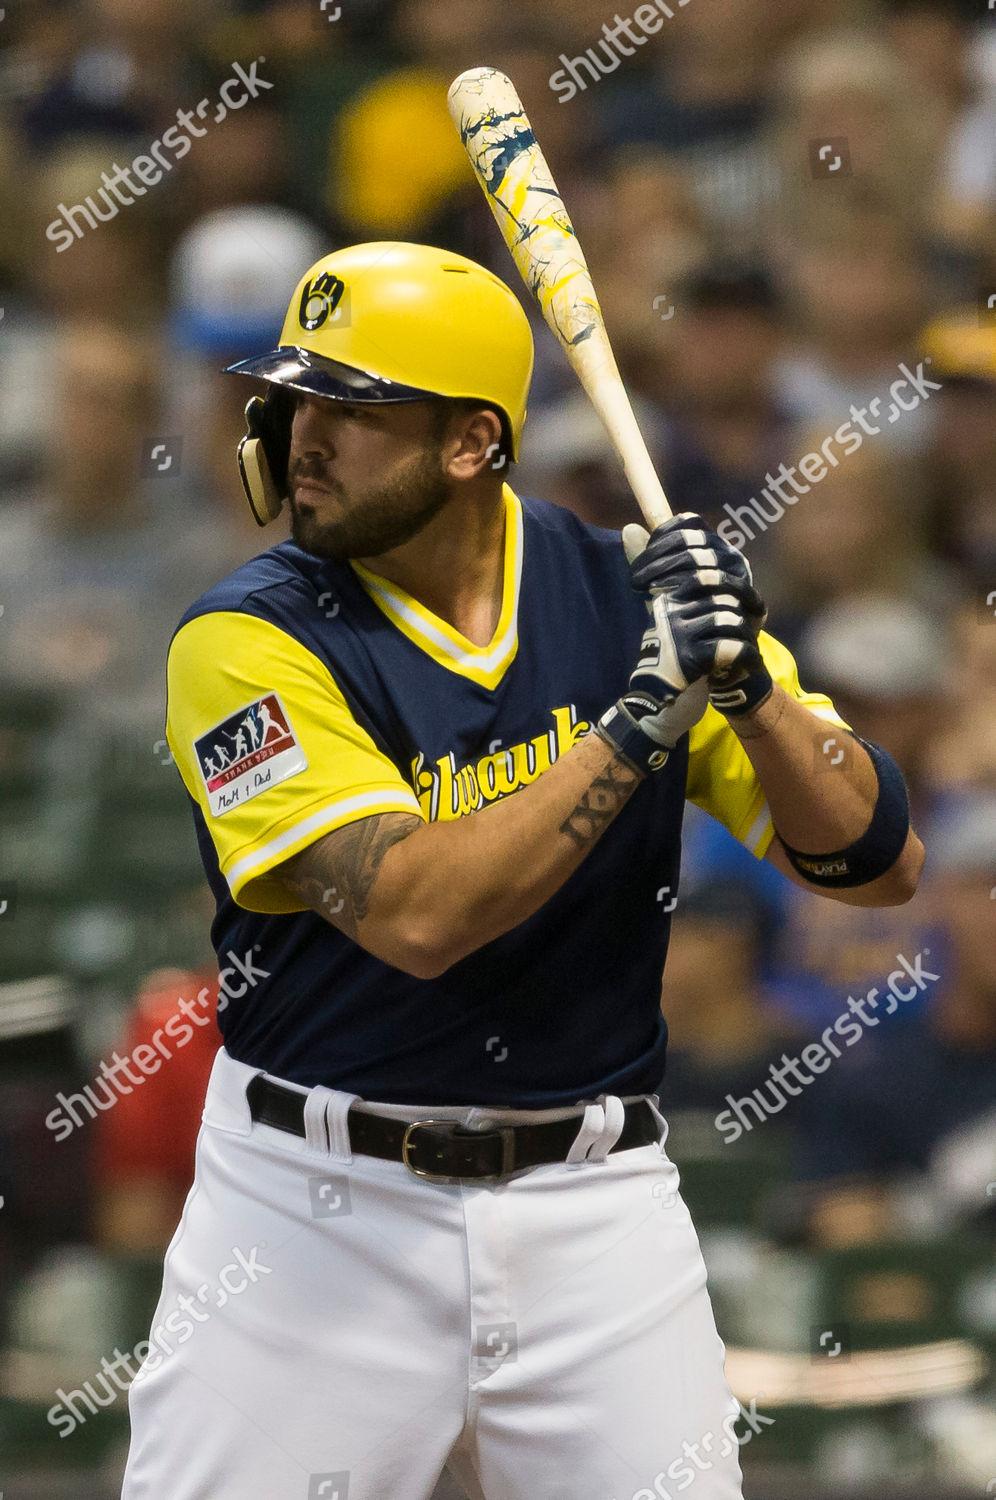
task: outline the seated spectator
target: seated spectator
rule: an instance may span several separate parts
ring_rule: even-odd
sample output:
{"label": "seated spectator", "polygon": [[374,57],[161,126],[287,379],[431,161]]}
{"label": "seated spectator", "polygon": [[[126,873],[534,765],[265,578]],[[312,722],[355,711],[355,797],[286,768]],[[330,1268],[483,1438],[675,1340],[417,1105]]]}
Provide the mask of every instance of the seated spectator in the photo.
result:
{"label": "seated spectator", "polygon": [[[689,282],[711,273],[708,226],[696,200],[693,174],[657,147],[620,147],[607,159],[599,178],[604,190],[597,196],[588,191],[581,199],[581,213],[573,212],[575,189],[571,188],[572,214],[596,280],[599,299],[623,373],[634,388],[655,395],[674,340],[682,333],[683,323],[674,324],[678,305],[689,307]],[[579,166],[592,149],[582,134]],[[584,101],[572,104],[571,119]]]}
{"label": "seated spectator", "polygon": [[887,0],[887,35],[906,70],[929,88],[946,112],[946,138],[933,207],[933,236],[966,259],[990,249],[996,222],[996,157],[991,146],[996,135],[996,88],[986,69],[982,45],[982,20],[983,11],[956,0]]}
{"label": "seated spectator", "polygon": [[[60,252],[45,232],[59,218],[58,205],[74,208],[93,195],[120,148],[111,137],[75,137],[38,161],[22,159],[9,184],[10,195],[19,199],[14,216],[2,215],[8,229],[15,227],[7,253],[11,286],[3,305],[3,359],[0,366],[0,476],[5,477],[5,499],[14,484],[38,480],[57,420],[53,415],[49,379],[65,323],[88,318],[115,321],[127,315],[131,336],[138,342],[159,317],[164,291],[156,266],[156,225],[142,200],[91,230],[83,211],[73,217],[81,236]],[[121,291],[127,287],[126,307]]]}
{"label": "seated spectator", "polygon": [[[724,506],[737,506],[759,494],[768,471],[788,455],[793,430],[775,395],[773,369],[781,342],[778,298],[768,275],[761,265],[715,262],[695,271],[676,287],[674,327],[667,355],[666,382],[655,393],[664,403],[670,419],[665,445],[662,480],[679,507],[701,513],[713,527],[728,516]],[[751,553],[754,567],[765,549],[759,545]]]}
{"label": "seated spectator", "polygon": [[101,1248],[110,1253],[139,1256],[160,1254],[172,1238],[193,1178],[195,1145],[208,1078],[220,1041],[214,1015],[218,997],[217,974],[213,968],[194,973],[165,969],[149,975],[137,996],[116,1050],[125,1057],[133,1057],[140,1046],[163,1058],[160,1070],[145,1077],[141,1085],[119,1098],[113,1109],[98,1115],[96,1165],[96,1234]]}
{"label": "seated spectator", "polygon": [[993,606],[979,599],[965,603],[955,616],[952,631],[951,707],[945,722],[931,739],[928,750],[930,778],[935,785],[946,787],[957,793],[967,789],[996,787],[996,631]]}
{"label": "seated spectator", "polygon": [[[806,37],[779,60],[776,84],[777,111],[775,141],[781,190],[778,206],[791,236],[830,248],[841,239],[849,220],[859,222],[870,209],[910,243],[929,227],[931,196],[945,142],[946,114],[944,104],[929,81],[916,76],[873,29],[853,28]],[[822,300],[832,307],[834,295],[825,284],[821,289]],[[830,166],[839,156],[840,164],[831,177]],[[821,160],[820,146],[832,147]]]}
{"label": "seated spectator", "polygon": [[0,638],[0,678],[62,689],[69,705],[84,713],[91,744],[100,723],[144,724],[151,744],[162,733],[163,661],[170,634],[189,600],[219,575],[212,562],[218,548],[170,470],[182,457],[167,433],[157,450],[162,356],[147,336],[139,340],[108,323],[86,320],[64,324],[49,379],[54,431],[46,472],[38,486],[0,510],[0,600],[5,606]]}
{"label": "seated spectator", "polygon": [[800,671],[826,689],[842,716],[861,735],[885,747],[902,768],[908,788],[914,822],[922,823],[933,813],[939,788],[930,773],[929,759],[932,742],[946,728],[955,707],[957,656],[944,617],[932,618],[906,600],[877,593],[862,595],[852,593],[831,603],[811,618],[799,643]]}
{"label": "seated spectator", "polygon": [[903,389],[904,410],[890,422],[890,386],[903,377],[902,364],[915,371],[920,329],[927,313],[928,284],[922,251],[893,218],[863,209],[831,225],[823,236],[816,215],[783,255],[779,271],[785,293],[789,339],[775,369],[777,398],[801,425],[819,430],[825,438],[847,420],[861,422],[852,409],[864,412],[865,431],[875,438],[875,446],[908,457],[926,451],[937,415],[932,389],[914,404],[911,395]]}
{"label": "seated spectator", "polygon": [[[571,214],[589,262],[618,365],[632,397],[659,405],[665,389],[673,389],[669,356],[676,337],[676,304],[688,301],[679,289],[708,257],[708,237],[702,213],[696,203],[691,175],[656,147],[624,148],[604,158],[595,139],[588,96],[581,96],[568,111],[548,107],[544,113],[558,127],[550,133],[548,118],[542,123],[544,146],[549,132],[555,141],[557,181],[571,206]],[[540,321],[536,329],[536,359],[530,397],[531,425],[539,419],[555,428],[559,403],[563,400],[569,428],[578,384],[560,347]],[[616,458],[604,476],[590,475],[593,488],[603,477],[611,506],[618,483],[619,462]],[[510,267],[494,256],[495,238],[488,222],[486,263],[507,279]],[[543,445],[550,441],[560,450],[555,434],[543,432]],[[570,448],[565,446],[562,466],[570,467]],[[526,303],[536,322],[533,298]],[[593,175],[592,159],[603,164]],[[541,444],[530,445],[538,454]]]}
{"label": "seated spectator", "polygon": [[[709,819],[689,819],[683,843],[682,879],[735,881],[745,900],[763,905],[768,926],[760,976],[761,1000],[775,1025],[816,1035],[846,1007],[848,995],[862,996],[895,968],[898,954],[913,955],[936,941],[936,919],[926,882],[909,904],[885,908],[858,908],[822,900],[781,879],[765,861],[757,861]],[[936,623],[905,601],[846,597],[816,617],[799,644],[800,670],[804,685],[825,690],[854,732],[881,743],[896,757],[908,780],[915,819],[921,830],[940,805],[935,782],[930,779],[932,736],[944,730],[946,712],[952,712],[953,655]],[[814,776],[832,776],[836,757],[846,753],[847,737],[830,732]],[[931,999],[927,992],[904,1007],[901,1019]]]}
{"label": "seated spectator", "polygon": [[776,1043],[782,1034],[776,1018],[760,1004],[758,979],[764,916],[760,901],[732,880],[697,879],[690,870],[683,880],[672,925],[661,1003],[669,1034],[667,1069],[659,1094],[664,1115],[675,1109],[702,1109],[714,1115],[724,1108],[725,1094],[749,1091],[771,1057],[777,1056]]}
{"label": "seated spectator", "polygon": [[[586,394],[577,389],[531,415],[524,434],[521,463],[510,481],[524,495],[535,494],[569,509],[590,524],[618,529],[631,522],[643,523],[643,518],[622,468],[621,463],[601,421]],[[651,452],[662,451],[664,436],[662,412],[650,403],[636,399],[633,407]]]}
{"label": "seated spectator", "polygon": [[[905,987],[932,986],[933,1002],[899,1024],[902,1012],[879,1005],[871,1028],[806,1092],[807,1134],[800,1173],[812,1186],[811,1230],[818,1244],[837,1245],[903,1233],[905,1227],[895,1191],[912,1177],[920,1195],[932,1193],[926,1176],[934,1164],[935,1188],[948,1203],[958,1195],[944,1189],[952,1161],[945,1144],[996,1110],[996,976],[992,960],[993,891],[996,878],[996,798],[992,793],[967,800],[944,818],[927,841],[934,870],[933,897],[944,940],[925,951],[917,985],[911,979]],[[985,1212],[985,1173],[977,1186],[974,1213]]]}
{"label": "seated spectator", "polygon": [[[872,593],[905,600],[940,620],[949,614],[960,584],[955,574],[927,550],[927,481],[923,467],[881,446],[879,436],[863,437],[853,423],[845,443],[834,441],[840,429],[832,420],[825,429],[816,428],[796,439],[792,446],[792,460],[797,463],[807,449],[818,455],[826,442],[832,457],[824,475],[789,505],[764,503],[761,523],[747,522],[767,545],[760,581],[780,638],[795,645],[802,627],[811,613],[845,595]],[[757,542],[751,540],[745,550],[753,558]],[[796,481],[805,489],[805,482],[797,472]]]}
{"label": "seated spectator", "polygon": [[[222,124],[207,131],[182,162],[183,177],[177,183],[186,222],[191,223],[200,216],[236,204],[252,203],[258,200],[282,202],[290,195],[291,162],[284,116],[263,94],[248,107],[227,115]],[[202,94],[214,98],[230,73],[231,65],[227,61],[212,70],[210,81],[203,85]],[[277,87],[272,77],[266,80]]]}
{"label": "seated spectator", "polygon": [[283,208],[265,203],[219,209],[198,219],[180,239],[171,264],[169,324],[175,355],[170,394],[174,408],[169,425],[185,434],[185,478],[205,516],[216,528],[219,547],[226,549],[230,568],[281,539],[280,527],[264,535],[250,515],[236,461],[237,446],[245,432],[244,408],[251,397],[260,393],[256,382],[223,374],[224,367],[242,358],[247,348],[277,346],[286,311],[287,291],[329,247],[319,227]]}
{"label": "seated spectator", "polygon": [[942,550],[985,593],[996,575],[996,303],[990,320],[983,318],[980,306],[960,307],[929,323],[921,339],[923,354],[930,359],[932,376],[943,387],[934,396],[936,422],[930,460],[937,531]]}
{"label": "seated spectator", "polygon": [[164,112],[171,116],[188,67],[186,53],[196,26],[203,21],[203,11],[190,0],[88,0],[80,15],[75,38],[54,66],[45,86],[26,102],[21,117],[27,139],[36,150],[49,149],[70,135],[99,133],[118,137],[120,144],[155,137]]}
{"label": "seated spectator", "polygon": [[[621,153],[607,170],[604,194],[591,203],[591,226],[579,230],[591,248],[591,260],[614,349],[650,450],[665,475],[666,427],[662,397],[676,388],[671,369],[677,300],[686,314],[689,299],[678,289],[683,278],[692,276],[706,249],[702,225],[684,178],[656,152]],[[590,523],[617,528],[642,519],[619,459],[590,401],[579,389],[561,349],[543,328],[537,332],[536,362],[519,481],[524,493],[537,493],[571,509]],[[705,497],[706,482],[699,475],[694,497],[677,488],[673,496],[676,508],[688,509]],[[627,225],[620,246],[619,224]]]}
{"label": "seated spectator", "polygon": [[[427,226],[441,217],[443,207],[460,188],[473,187],[465,154],[446,108],[446,92],[453,77],[473,64],[479,54],[499,39],[503,20],[502,9],[480,0],[399,0],[391,20],[392,41],[403,61],[347,100],[333,128],[328,159],[328,206],[335,220],[344,223],[352,239],[422,239]],[[399,149],[399,142],[418,142],[417,150]]]}
{"label": "seated spectator", "polygon": [[[573,48],[586,49],[570,70],[582,87],[589,88],[609,143],[649,143],[662,147],[688,170],[701,208],[725,244],[735,241],[740,249],[755,247],[765,208],[772,203],[775,181],[767,138],[772,101],[772,70],[782,36],[795,22],[791,6],[774,6],[766,0],[735,0],[731,6],[693,5],[670,21],[631,58],[607,57],[599,44],[602,15],[583,39],[575,31],[564,53],[570,58]],[[600,81],[593,77],[588,57],[593,55],[599,72],[610,73]]]}

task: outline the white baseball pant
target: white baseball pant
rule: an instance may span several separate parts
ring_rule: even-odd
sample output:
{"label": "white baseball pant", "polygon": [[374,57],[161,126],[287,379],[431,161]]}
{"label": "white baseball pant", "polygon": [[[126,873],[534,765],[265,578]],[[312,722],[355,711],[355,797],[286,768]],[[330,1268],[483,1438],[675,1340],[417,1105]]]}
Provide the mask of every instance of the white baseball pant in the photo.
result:
{"label": "white baseball pant", "polygon": [[[322,1088],[307,1091],[305,1140],[251,1121],[244,1090],[255,1071],[220,1052],[212,1073],[198,1145],[195,1181],[170,1248],[147,1360],[130,1389],[132,1444],[121,1500],[427,1500],[445,1466],[474,1500],[672,1500],[742,1500],[734,1414],[695,1233],[662,1142],[606,1155],[623,1122],[620,1102],[610,1097],[590,1107],[567,1161],[525,1170],[500,1183],[435,1184],[415,1177],[404,1165],[349,1153],[347,1111],[355,1096]],[[571,1112],[370,1105],[396,1118],[458,1119],[471,1126],[562,1118]]]}

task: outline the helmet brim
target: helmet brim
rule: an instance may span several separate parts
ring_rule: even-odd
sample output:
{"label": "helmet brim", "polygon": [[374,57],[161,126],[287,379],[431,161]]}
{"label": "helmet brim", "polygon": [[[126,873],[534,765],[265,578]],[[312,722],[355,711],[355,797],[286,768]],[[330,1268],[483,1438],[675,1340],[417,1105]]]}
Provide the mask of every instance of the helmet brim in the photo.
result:
{"label": "helmet brim", "polygon": [[224,372],[251,376],[311,395],[344,402],[388,404],[439,399],[439,392],[402,384],[295,346],[282,346],[266,353],[226,367]]}

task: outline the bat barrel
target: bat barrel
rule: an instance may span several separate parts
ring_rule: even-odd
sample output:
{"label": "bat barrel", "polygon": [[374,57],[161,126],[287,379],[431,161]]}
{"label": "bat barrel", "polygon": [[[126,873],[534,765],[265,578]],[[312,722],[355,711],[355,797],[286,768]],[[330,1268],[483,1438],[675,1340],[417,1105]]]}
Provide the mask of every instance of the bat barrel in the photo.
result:
{"label": "bat barrel", "polygon": [[558,189],[512,82],[496,68],[478,67],[460,74],[448,90],[448,107],[475,172],[518,269],[604,423],[642,511],[652,528],[672,514],[618,372],[584,254]]}

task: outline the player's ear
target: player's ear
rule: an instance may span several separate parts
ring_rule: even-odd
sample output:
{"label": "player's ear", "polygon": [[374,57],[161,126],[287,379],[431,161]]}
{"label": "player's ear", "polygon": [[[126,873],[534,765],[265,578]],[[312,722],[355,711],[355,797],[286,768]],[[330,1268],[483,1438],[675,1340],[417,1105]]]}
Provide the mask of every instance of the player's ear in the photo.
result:
{"label": "player's ear", "polygon": [[498,413],[486,406],[459,414],[451,421],[443,447],[444,467],[447,476],[456,480],[468,480],[492,471],[499,476],[508,463],[503,423]]}

